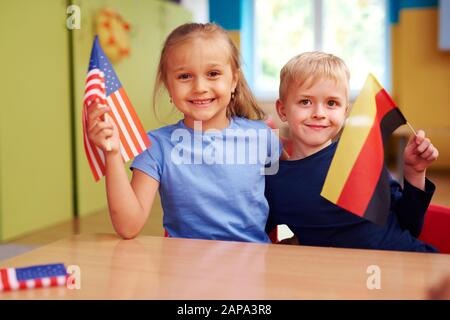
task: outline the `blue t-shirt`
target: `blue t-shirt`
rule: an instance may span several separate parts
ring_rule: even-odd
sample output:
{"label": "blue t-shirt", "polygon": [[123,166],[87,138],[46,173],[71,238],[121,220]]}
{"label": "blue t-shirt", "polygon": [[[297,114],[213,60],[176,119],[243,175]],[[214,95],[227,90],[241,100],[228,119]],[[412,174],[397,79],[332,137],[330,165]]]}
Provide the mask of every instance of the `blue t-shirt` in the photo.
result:
{"label": "blue t-shirt", "polygon": [[436,187],[427,179],[424,192],[405,181],[403,189],[395,180],[390,180],[391,196],[391,208],[386,225],[380,226],[340,208],[320,195],[330,165],[338,144],[334,143],[329,146],[303,159],[291,161],[281,161],[278,174],[266,177],[266,194],[270,207],[270,211],[267,228],[268,233],[275,225],[286,224],[293,231],[301,245],[388,250],[435,252],[435,248],[417,239],[421,231],[425,214]]}
{"label": "blue t-shirt", "polygon": [[159,190],[163,209],[163,224],[170,237],[176,237],[257,242],[270,242],[265,230],[268,213],[268,203],[264,196],[265,181],[264,168],[274,154],[277,159],[281,151],[279,139],[263,121],[254,121],[234,116],[230,121],[230,125],[224,130],[207,131],[203,132],[186,127],[183,121],[147,133],[152,143],[150,148],[135,158],[130,168],[138,169],[160,182]]}

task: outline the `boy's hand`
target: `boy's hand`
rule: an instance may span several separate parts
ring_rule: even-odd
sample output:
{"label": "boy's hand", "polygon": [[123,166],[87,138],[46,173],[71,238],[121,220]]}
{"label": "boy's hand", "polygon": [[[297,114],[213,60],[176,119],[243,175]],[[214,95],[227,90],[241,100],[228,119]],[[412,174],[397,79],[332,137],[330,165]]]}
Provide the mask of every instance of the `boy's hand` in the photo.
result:
{"label": "boy's hand", "polygon": [[296,245],[299,245],[299,242],[297,236],[293,235],[295,236],[290,237],[292,238],[287,238],[282,240],[277,243],[278,244]]}
{"label": "boy's hand", "polygon": [[419,130],[416,136],[411,136],[405,149],[404,154],[404,160],[405,168],[411,169],[419,173],[423,172],[430,166],[432,162],[436,160],[439,154],[437,148],[434,147],[429,138],[425,138],[425,133],[423,130]]}
{"label": "boy's hand", "polygon": [[[114,153],[120,153],[120,141],[119,137],[118,130],[113,120],[110,118],[105,122],[105,116],[110,110],[110,108],[99,104],[98,100],[94,100],[96,101],[92,103],[88,106],[87,119],[87,131],[88,137],[97,147],[101,148],[105,152]],[[108,151],[108,143],[111,148]]]}
{"label": "boy's hand", "polygon": [[447,274],[440,282],[435,284],[431,287],[429,289],[427,293],[427,298],[433,300],[450,300],[450,274]]}
{"label": "boy's hand", "polygon": [[411,136],[404,151],[404,176],[410,183],[423,190],[425,185],[425,171],[437,158],[439,154],[438,150],[434,147],[429,138],[426,138],[424,130],[419,130],[416,135]]}

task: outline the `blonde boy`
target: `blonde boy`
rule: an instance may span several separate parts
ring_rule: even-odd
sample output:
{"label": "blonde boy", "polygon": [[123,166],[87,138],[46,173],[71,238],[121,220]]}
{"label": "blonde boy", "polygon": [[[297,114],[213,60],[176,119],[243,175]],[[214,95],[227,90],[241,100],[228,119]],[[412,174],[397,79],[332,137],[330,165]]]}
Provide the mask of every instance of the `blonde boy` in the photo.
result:
{"label": "blonde boy", "polygon": [[425,176],[427,167],[438,157],[438,151],[421,130],[409,140],[404,154],[405,172],[404,189],[395,181],[391,180],[391,210],[387,224],[383,227],[345,211],[320,196],[322,187],[337,145],[336,139],[344,124],[349,108],[349,70],[343,60],[333,55],[321,52],[307,52],[293,58],[281,69],[279,97],[276,103],[276,108],[281,120],[288,123],[292,142],[292,150],[289,160],[281,160],[278,174],[266,177],[266,196],[269,202],[270,210],[267,230],[278,224],[287,224],[297,237],[300,244],[324,246],[434,252],[436,249],[416,239],[421,230],[425,213],[434,191],[435,187]]}

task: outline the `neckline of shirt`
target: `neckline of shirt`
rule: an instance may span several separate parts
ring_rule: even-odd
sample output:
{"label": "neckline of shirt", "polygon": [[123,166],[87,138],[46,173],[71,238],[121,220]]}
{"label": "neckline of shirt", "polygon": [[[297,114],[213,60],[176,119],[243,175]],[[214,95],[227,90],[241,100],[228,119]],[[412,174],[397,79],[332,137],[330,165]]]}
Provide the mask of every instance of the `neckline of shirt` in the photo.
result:
{"label": "neckline of shirt", "polygon": [[336,141],[334,142],[333,142],[328,146],[320,150],[319,151],[304,158],[295,160],[280,160],[280,164],[285,165],[295,165],[301,162],[309,161],[314,160],[318,157],[319,157],[325,154],[331,149],[335,148],[337,144],[337,141]]}
{"label": "neckline of shirt", "polygon": [[[231,129],[236,127],[234,117],[230,117],[229,119],[229,123],[227,127],[221,130],[215,129],[209,129],[205,131],[196,131],[192,128],[186,126],[182,118],[178,123],[178,127],[185,129],[186,129],[192,134],[196,133],[197,134],[208,136],[210,135],[212,136],[216,136],[218,131],[221,135],[225,135],[226,131],[226,130]],[[208,130],[213,130],[216,132],[208,132]]]}

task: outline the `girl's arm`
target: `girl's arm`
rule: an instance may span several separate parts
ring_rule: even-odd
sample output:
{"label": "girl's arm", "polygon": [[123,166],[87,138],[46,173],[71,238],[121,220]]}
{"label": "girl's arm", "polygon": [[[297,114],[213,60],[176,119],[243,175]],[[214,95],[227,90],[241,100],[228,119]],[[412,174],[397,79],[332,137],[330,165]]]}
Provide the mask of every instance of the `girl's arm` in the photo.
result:
{"label": "girl's arm", "polygon": [[438,156],[438,151],[426,136],[423,130],[419,130],[415,136],[411,136],[405,149],[404,154],[404,186],[403,190],[398,186],[394,188],[391,182],[391,192],[393,200],[392,206],[396,214],[399,223],[402,228],[408,230],[414,237],[418,237],[421,233],[425,214],[435,189],[434,184],[426,178],[426,170]]}
{"label": "girl's arm", "polygon": [[114,229],[122,238],[129,239],[136,237],[142,229],[147,219],[155,198],[159,186],[159,182],[139,170],[134,169],[132,179],[130,185],[120,154],[108,153],[106,157],[106,188],[110,215]]}
{"label": "girl's arm", "polygon": [[157,191],[159,187],[159,182],[138,170],[134,170],[132,180],[130,184],[120,152],[120,141],[118,128],[113,121],[105,121],[105,115],[111,109],[99,105],[98,99],[88,107],[88,116],[87,120],[88,134],[89,139],[97,146],[103,150],[105,155],[106,175],[105,173],[106,188],[109,210],[113,226],[118,234],[122,237],[128,239],[136,237],[144,225],[146,221]]}

